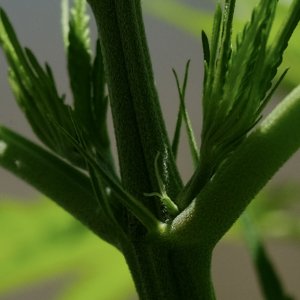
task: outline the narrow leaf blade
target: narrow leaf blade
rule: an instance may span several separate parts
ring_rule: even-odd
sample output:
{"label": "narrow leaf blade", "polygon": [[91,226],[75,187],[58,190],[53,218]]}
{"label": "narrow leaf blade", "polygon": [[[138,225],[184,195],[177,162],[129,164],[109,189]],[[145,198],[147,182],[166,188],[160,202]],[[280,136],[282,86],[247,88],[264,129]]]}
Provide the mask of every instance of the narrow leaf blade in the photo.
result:
{"label": "narrow leaf blade", "polygon": [[112,241],[110,235],[105,231],[107,224],[98,208],[98,204],[93,192],[89,179],[82,173],[52,154],[22,137],[16,133],[2,126],[0,128],[0,143],[1,147],[0,156],[0,165],[34,187],[41,192],[50,198],[97,234],[106,240]]}

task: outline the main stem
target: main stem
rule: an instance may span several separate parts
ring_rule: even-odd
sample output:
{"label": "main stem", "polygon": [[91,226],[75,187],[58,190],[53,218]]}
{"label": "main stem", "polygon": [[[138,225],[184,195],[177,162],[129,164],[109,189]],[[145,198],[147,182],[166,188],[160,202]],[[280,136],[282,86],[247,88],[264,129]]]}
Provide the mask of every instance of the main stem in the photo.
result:
{"label": "main stem", "polygon": [[159,152],[165,158],[166,166],[164,174],[167,192],[170,197],[175,198],[182,186],[169,143],[154,83],[153,75],[144,30],[141,13],[140,0],[89,0],[97,22],[106,72],[116,138],[117,142],[120,168],[123,184],[129,192],[148,203],[154,202],[144,197],[144,193],[154,192],[158,189],[154,166],[155,157]]}
{"label": "main stem", "polygon": [[184,299],[199,300],[214,300],[215,296],[212,284],[210,271],[211,267],[211,250],[202,249],[199,245],[193,245],[186,247],[173,247],[169,245],[157,243],[137,242],[132,244],[128,247],[123,249],[124,254],[134,279],[139,296],[141,300],[180,300]]}

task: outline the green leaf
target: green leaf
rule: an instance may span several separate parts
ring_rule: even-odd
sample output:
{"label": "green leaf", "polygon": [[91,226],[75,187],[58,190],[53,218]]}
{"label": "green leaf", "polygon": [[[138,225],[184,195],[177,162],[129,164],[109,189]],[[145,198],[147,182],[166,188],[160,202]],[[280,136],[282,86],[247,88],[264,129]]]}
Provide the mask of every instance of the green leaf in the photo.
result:
{"label": "green leaf", "polygon": [[94,161],[92,157],[87,154],[86,157],[87,161],[93,166],[109,186],[111,186],[115,196],[121,204],[125,206],[147,229],[151,233],[160,233],[164,228],[164,224],[159,221],[156,217],[146,206],[131,195],[123,188],[119,182],[118,182],[106,172],[105,165],[101,164],[100,161]]}
{"label": "green leaf", "polygon": [[[221,6],[219,2],[218,2],[216,6],[212,28],[211,41],[210,56],[209,63],[207,63],[205,59],[204,64],[204,83],[203,88],[205,92],[207,92],[212,93],[212,89],[214,81],[216,66],[217,59],[220,41],[222,22],[222,15],[223,15]],[[207,109],[206,108],[206,102],[207,101],[203,100],[203,110]],[[205,44],[209,42],[203,41],[203,48]]]}
{"label": "green leaf", "polygon": [[179,136],[178,132],[180,132],[181,122],[181,118],[183,117],[184,122],[186,126],[186,130],[187,132],[190,149],[193,160],[195,166],[197,166],[199,162],[199,158],[198,149],[194,134],[191,123],[185,104],[185,99],[186,89],[188,78],[189,69],[190,61],[188,61],[186,65],[184,79],[182,87],[180,85],[178,76],[175,70],[173,68],[173,73],[176,80],[176,83],[180,101],[180,105],[177,122],[176,129],[173,141],[173,146],[172,148],[176,158],[178,144],[179,142]]}
{"label": "green leaf", "polygon": [[91,147],[94,147],[106,160],[111,166],[111,170],[114,170],[114,167],[107,127],[107,119],[108,97],[105,93],[105,78],[103,60],[99,40],[96,45],[96,55],[93,63],[91,63],[90,35],[89,30],[89,17],[86,11],[86,0],[76,0],[72,9],[69,23],[68,46],[67,52],[69,76],[74,100],[74,119],[84,128],[84,132]]}
{"label": "green leaf", "polygon": [[[239,146],[253,128],[261,119],[261,113],[270,99],[276,87],[283,77],[279,78],[272,89],[272,82],[279,66],[271,63],[273,54],[281,57],[283,53],[271,54],[269,46],[270,35],[277,5],[277,1],[261,1],[253,11],[251,19],[244,27],[243,31],[238,35],[235,46],[231,47],[232,18],[236,1],[227,0],[222,15],[222,26],[221,30],[221,15],[219,5],[216,11],[213,32],[211,53],[211,61],[206,67],[205,82],[203,96],[203,117],[202,140],[200,151],[200,164],[182,193],[188,193],[190,202],[197,195],[222,164]],[[297,23],[295,20],[288,27],[289,39]],[[292,14],[291,19],[298,19]]]}
{"label": "green leaf", "polygon": [[[169,23],[197,38],[201,35],[202,30],[208,33],[211,33],[210,23],[211,24],[213,17],[211,11],[201,10],[189,5],[183,1],[173,0],[167,0],[163,1],[157,0],[145,0],[144,3],[145,12]],[[238,8],[236,12],[235,25],[236,31],[240,31],[244,27],[245,13],[252,7],[257,4],[257,0],[249,0],[245,1],[238,1]],[[300,53],[300,45],[296,38],[292,38],[284,58],[285,65],[291,67],[297,64]],[[287,13],[287,8],[289,8],[289,1],[279,1],[278,4],[279,8],[276,15],[273,32],[271,39],[272,41],[274,38],[274,34],[278,33],[284,27],[282,24],[283,20],[286,19]],[[292,88],[298,85],[299,81],[299,72],[298,68],[291,68],[284,81],[283,82],[283,86],[285,89]],[[298,36],[300,32],[300,28],[298,28],[294,36]]]}
{"label": "green leaf", "polygon": [[70,131],[71,131],[70,112],[69,108],[64,102],[64,96],[59,96],[50,67],[46,64],[45,70],[41,67],[33,53],[28,49],[23,50],[13,29],[5,13],[1,10],[0,35],[0,42],[8,61],[10,67],[9,76],[9,81],[15,96],[20,107],[25,114],[33,130],[42,142],[58,154],[68,159],[78,166],[82,166],[83,162],[72,145],[61,136],[53,124],[53,120]]}
{"label": "green leaf", "polygon": [[[262,81],[264,76],[260,66],[264,66],[265,56],[265,51],[276,6],[276,2],[271,1],[267,2],[263,1],[254,11],[252,15],[251,22],[245,26],[243,33],[238,37],[236,47],[233,51],[232,56],[228,63],[230,66],[227,71],[226,80],[220,87],[220,89],[212,92],[205,91],[203,102],[207,102],[204,112],[204,126],[203,135],[204,143],[206,143],[206,139],[212,139],[209,143],[211,148],[218,147],[215,156],[218,161],[224,159],[217,156],[222,154],[226,157],[226,151],[232,151],[248,132],[256,123],[260,115],[261,110],[264,106],[260,102],[264,97],[266,91],[260,87]],[[214,97],[219,98],[219,100],[213,101]],[[211,118],[205,117],[205,114],[208,114]],[[208,97],[205,93],[209,93]]]}
{"label": "green leaf", "polygon": [[210,54],[209,41],[207,36],[205,32],[203,30],[201,35],[202,39],[202,43],[203,49],[204,60],[209,66],[210,58]]}
{"label": "green leaf", "polygon": [[[292,4],[289,6],[289,10],[287,15],[285,19],[282,23],[274,40],[270,46],[268,50],[268,61],[266,65],[268,66],[268,73],[266,72],[268,76],[269,81],[271,81],[276,74],[279,67],[283,60],[283,55],[288,45],[292,35],[294,32],[299,22],[300,18],[300,4],[299,0],[293,0]],[[268,83],[267,79],[266,81],[267,85]],[[299,79],[298,82],[299,84]]]}
{"label": "green leaf", "polygon": [[57,157],[34,144],[5,127],[0,126],[0,140],[2,147],[0,154],[0,165],[31,185],[44,194],[49,197],[101,237],[112,242],[111,237],[111,228],[107,231],[108,222],[100,209],[94,194],[88,177]]}
{"label": "green leaf", "polygon": [[88,162],[94,167],[97,172],[113,190],[115,196],[119,201],[123,205],[145,226],[150,233],[160,233],[164,228],[164,224],[159,221],[156,217],[144,204],[140,202],[134,197],[125,190],[118,181],[117,181],[107,173],[107,170],[105,165],[99,161],[95,161],[92,156],[85,152],[83,154],[86,158]]}
{"label": "green leaf", "polygon": [[[64,103],[65,97],[58,94],[51,68],[46,64],[45,68],[41,67],[33,53],[28,49],[23,50],[11,25],[5,13],[1,11],[0,41],[8,60],[10,66],[9,79],[12,89],[19,105],[25,114],[33,130],[43,143],[62,157],[66,158],[75,165],[81,168],[85,168],[85,162],[72,143],[63,136],[58,128],[54,123],[66,129],[70,134],[75,135],[72,119],[76,119],[80,124],[86,136],[89,147],[95,148],[97,153],[100,151],[110,165],[110,169],[114,171],[113,160],[110,148],[106,124],[107,98],[104,94],[104,71],[101,52],[98,44],[94,66],[88,65],[90,75],[85,77],[88,91],[87,98],[83,100],[84,105],[89,106],[89,109],[92,114],[87,118],[90,125],[86,126],[76,112],[85,112],[82,109],[77,107],[77,111],[75,102],[75,111]],[[86,48],[87,41],[85,37],[87,24],[85,16],[85,3],[81,1],[77,1],[72,13],[70,24],[70,28],[69,59],[74,59],[75,63],[71,69],[74,71],[74,80],[84,84],[84,80],[77,76],[85,76],[81,69],[76,69],[83,59],[77,59],[84,54],[77,51],[83,51],[88,55]],[[79,98],[84,94],[84,87],[79,87]],[[97,87],[95,81],[100,79],[102,80]],[[89,81],[93,79],[93,84]]]}
{"label": "green leaf", "polygon": [[[60,127],[61,132],[65,135],[66,138],[70,140],[86,160],[86,163],[89,164],[92,171],[92,183],[95,189],[95,181],[94,174],[99,176],[104,183],[110,188],[114,195],[122,205],[124,205],[150,232],[155,233],[160,233],[164,228],[164,224],[160,222],[152,212],[142,203],[137,200],[137,199],[124,189],[121,183],[114,173],[110,172],[105,158],[101,158],[101,156],[96,159],[90,149],[89,150],[86,146],[85,140],[80,131],[76,123],[74,121],[75,131],[77,134],[77,138],[75,138],[64,129],[65,128]],[[110,208],[107,204],[109,204],[103,199],[102,199],[105,211],[109,210],[108,216],[110,216],[114,219],[111,213]]]}
{"label": "green leaf", "polygon": [[[220,45],[219,49],[214,49],[214,52],[219,52],[219,55],[217,57],[217,61],[211,63],[216,64],[214,72],[214,80],[213,89],[218,90],[222,85],[225,79],[226,74],[229,66],[229,62],[232,50],[231,47],[232,25],[235,6],[235,0],[225,0],[224,11],[222,17],[222,29],[220,39]],[[216,15],[217,21],[218,23],[218,15]]]}
{"label": "green leaf", "polygon": [[176,125],[174,135],[172,141],[172,152],[175,160],[177,159],[179,143],[180,141],[181,128],[182,122],[182,115],[181,106],[179,102],[179,109],[178,111]]}
{"label": "green leaf", "polygon": [[11,64],[15,63],[17,68],[18,67],[19,67],[21,71],[23,69],[17,64],[19,63],[23,63],[23,67],[26,71],[30,71],[30,68],[29,68],[23,51],[18,41],[18,39],[10,22],[7,16],[4,11],[0,7],[0,42],[3,49],[8,59]]}

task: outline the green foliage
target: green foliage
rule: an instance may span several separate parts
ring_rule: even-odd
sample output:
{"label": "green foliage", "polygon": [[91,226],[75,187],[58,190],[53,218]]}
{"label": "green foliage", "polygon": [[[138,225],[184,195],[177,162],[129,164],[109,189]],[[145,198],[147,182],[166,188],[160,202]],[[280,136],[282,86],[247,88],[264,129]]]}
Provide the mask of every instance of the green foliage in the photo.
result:
{"label": "green foliage", "polygon": [[[204,30],[209,36],[212,32],[211,24],[213,17],[213,11],[204,10],[200,10],[184,2],[186,1],[170,0],[163,1],[157,0],[146,0],[144,2],[145,12],[151,15],[159,18],[173,25],[194,37],[199,38]],[[249,0],[245,1],[237,1],[237,6],[234,23],[234,35],[238,32],[242,31],[245,22],[249,17],[248,12],[257,4],[258,0]],[[300,30],[299,27],[292,38],[290,39],[289,46],[284,57],[284,65],[290,67],[297,64],[300,53],[300,48],[296,38],[299,34]],[[273,39],[276,33],[283,27],[282,24],[288,14],[289,6],[289,1],[278,1],[278,7],[271,34],[271,39]],[[299,73],[298,68],[291,68],[283,81],[283,86],[286,90],[299,84]]]}
{"label": "green foliage", "polygon": [[[293,299],[286,296],[284,289],[270,259],[252,219],[251,215],[247,211],[242,214],[241,220],[243,231],[243,235],[245,236],[254,266],[255,266],[259,281],[260,282],[265,299],[269,299],[271,300],[275,298],[284,299]],[[191,152],[194,159],[194,165],[196,168],[199,163],[198,151],[195,145],[195,138],[190,123],[184,101],[189,62],[188,62],[182,90],[180,89],[177,75],[174,70],[180,98],[180,107],[176,127],[176,131],[174,136],[173,145],[177,145],[179,143],[181,124],[181,115],[185,116],[186,129],[188,136]],[[210,64],[210,55],[208,41],[204,31],[202,37],[203,43],[204,61]],[[216,15],[216,24],[220,24],[219,17],[220,16]],[[192,154],[196,152],[196,157]],[[177,153],[175,152],[175,158]],[[217,14],[221,11],[219,10]]]}
{"label": "green foliage", "polygon": [[10,64],[9,76],[11,85],[19,105],[24,112],[34,131],[43,143],[60,155],[66,158],[79,167],[85,168],[85,162],[73,145],[62,133],[59,127],[65,128],[71,135],[75,136],[74,120],[82,125],[83,129],[89,136],[89,147],[101,153],[95,153],[95,157],[101,155],[113,171],[112,161],[106,125],[107,97],[104,93],[104,75],[101,51],[99,45],[97,47],[95,61],[90,65],[89,43],[87,21],[84,1],[77,1],[70,20],[68,51],[68,64],[71,84],[74,96],[74,109],[65,104],[65,96],[59,96],[51,69],[46,63],[45,70],[41,67],[32,52],[28,49],[23,50],[19,43],[16,35],[5,13],[1,10],[0,42]]}
{"label": "green foliage", "polygon": [[9,76],[9,80],[17,101],[21,108],[24,112],[32,128],[39,138],[51,149],[77,163],[77,154],[73,152],[72,145],[65,142],[63,137],[57,131],[51,120],[55,117],[56,122],[62,126],[70,128],[70,118],[68,118],[68,111],[67,107],[64,103],[64,97],[58,95],[56,87],[50,67],[46,64],[45,71],[38,63],[33,53],[28,49],[23,50],[19,43],[16,35],[4,11],[1,11],[0,36],[0,41],[10,65]]}
{"label": "green foliage", "polygon": [[[191,201],[214,174],[222,163],[243,141],[248,134],[262,117],[262,112],[268,103],[279,84],[287,72],[287,70],[273,83],[276,74],[289,40],[299,20],[299,4],[295,1],[286,25],[284,23],[275,42],[270,43],[269,38],[273,23],[277,5],[277,1],[261,1],[253,11],[251,19],[244,27],[243,31],[236,36],[236,43],[232,47],[232,31],[233,24],[232,20],[235,7],[235,1],[225,1],[223,13],[220,4],[217,5],[214,19],[213,30],[210,45],[205,33],[203,34],[204,62],[203,111],[203,125],[201,139],[200,155],[201,159],[195,175],[188,187],[188,198],[184,201]],[[197,190],[193,190],[197,184]]]}
{"label": "green foliage", "polygon": [[220,20],[222,16],[218,8],[215,18],[215,27],[212,36],[212,45],[210,61],[205,61],[205,79],[203,95],[203,118],[202,141],[200,156],[208,169],[208,174],[214,174],[215,170],[220,164],[243,140],[248,133],[255,125],[261,116],[261,112],[271,97],[266,96],[270,85],[268,79],[263,79],[276,72],[277,66],[270,65],[265,62],[268,51],[267,46],[268,38],[272,24],[276,6],[276,1],[261,2],[253,12],[251,22],[246,25],[243,32],[239,35],[234,49],[231,48],[232,17],[234,8],[234,4],[224,11],[222,25]]}
{"label": "green foliage", "polygon": [[[0,42],[10,66],[10,83],[20,106],[36,134],[49,150],[45,150],[3,126],[0,127],[0,164],[50,197],[103,239],[112,244],[124,254],[131,271],[141,299],[215,299],[210,273],[211,255],[216,244],[233,224],[260,190],[289,157],[300,148],[300,136],[296,128],[300,126],[300,87],[296,88],[261,124],[262,112],[287,71],[276,77],[284,52],[300,18],[300,0],[293,0],[285,20],[272,38],[277,1],[260,1],[252,13],[251,19],[237,35],[233,34],[235,0],[225,0],[223,5],[217,4],[210,41],[204,30],[202,36],[204,58],[203,121],[200,150],[198,148],[186,107],[185,99],[188,79],[189,61],[187,65],[182,86],[176,71],[174,73],[180,101],[178,117],[172,147],[167,134],[155,86],[139,1],[88,0],[97,21],[100,39],[96,44],[95,58],[91,52],[87,13],[84,0],[75,0],[69,16],[68,1],[64,1],[62,23],[68,70],[73,99],[72,104],[67,105],[63,96],[59,96],[50,66],[41,67],[31,50],[22,48],[4,10],[0,11]],[[260,239],[248,222],[244,233],[252,242],[254,260],[260,255],[256,266],[267,298],[271,297],[272,285],[278,285],[277,295],[281,300],[285,295]],[[180,131],[184,121],[195,168],[194,174],[184,187],[175,161],[180,139]],[[115,170],[106,123],[108,100],[112,111],[119,160],[120,176]],[[172,1],[159,2],[165,8],[170,7]],[[174,1],[173,12],[183,6]],[[149,7],[153,9],[158,2],[154,1]],[[79,295],[89,297],[84,291]],[[271,289],[267,282],[272,279]]]}

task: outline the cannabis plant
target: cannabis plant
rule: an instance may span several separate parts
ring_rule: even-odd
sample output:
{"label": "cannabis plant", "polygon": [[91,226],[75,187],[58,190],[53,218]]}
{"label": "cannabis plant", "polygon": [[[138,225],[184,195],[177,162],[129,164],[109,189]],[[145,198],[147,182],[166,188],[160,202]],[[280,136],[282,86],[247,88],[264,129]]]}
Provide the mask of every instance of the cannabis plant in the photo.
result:
{"label": "cannabis plant", "polygon": [[[21,46],[6,13],[1,9],[0,36],[1,45],[9,63],[9,80],[16,99],[37,136],[47,149],[35,144],[4,126],[0,126],[0,164],[48,196],[85,225],[98,236],[114,246],[122,252],[130,269],[140,299],[216,299],[210,272],[213,249],[259,191],[282,165],[300,146],[300,89],[296,88],[262,121],[263,111],[288,70],[278,71],[289,40],[300,18],[300,0],[292,1],[288,15],[271,42],[272,26],[276,14],[277,0],[261,1],[253,11],[251,18],[237,36],[232,36],[235,0],[226,0],[216,6],[211,38],[202,32],[204,75],[202,102],[202,122],[201,145],[199,150],[185,105],[185,100],[189,63],[182,83],[174,70],[180,100],[177,125],[171,142],[167,133],[156,90],[144,28],[140,0],[88,0],[97,22],[99,36],[94,57],[91,50],[85,0],[75,0],[69,16],[68,1],[63,1],[64,42],[73,101],[70,106],[57,90],[53,74],[49,65],[41,66],[32,52]],[[251,228],[251,219],[243,218],[266,299],[288,299],[257,235]],[[176,162],[182,124],[186,127],[195,171],[187,183],[183,184]],[[106,120],[108,104],[111,108],[118,155],[118,169],[112,155]]]}

